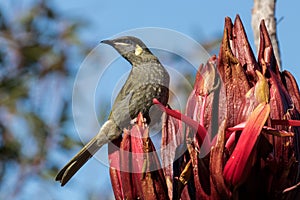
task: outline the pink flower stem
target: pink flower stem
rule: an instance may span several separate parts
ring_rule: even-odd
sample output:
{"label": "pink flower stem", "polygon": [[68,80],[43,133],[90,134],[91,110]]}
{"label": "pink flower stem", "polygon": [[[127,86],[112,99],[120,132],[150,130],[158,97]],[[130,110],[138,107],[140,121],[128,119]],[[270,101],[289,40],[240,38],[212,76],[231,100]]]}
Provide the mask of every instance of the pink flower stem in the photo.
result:
{"label": "pink flower stem", "polygon": [[166,107],[162,104],[155,98],[153,99],[153,103],[157,105],[161,110],[165,112],[169,115],[177,119],[182,121],[193,128],[193,129],[197,130],[197,131],[200,136],[202,141],[200,141],[201,145],[206,136],[207,132],[205,128],[200,124],[189,117],[177,111],[173,110],[170,109]]}

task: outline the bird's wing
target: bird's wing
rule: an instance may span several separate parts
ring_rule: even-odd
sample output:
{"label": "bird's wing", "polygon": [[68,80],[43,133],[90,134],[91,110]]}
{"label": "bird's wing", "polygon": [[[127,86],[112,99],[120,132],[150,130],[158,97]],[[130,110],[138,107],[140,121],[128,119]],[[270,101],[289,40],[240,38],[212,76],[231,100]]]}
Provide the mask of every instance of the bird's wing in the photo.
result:
{"label": "bird's wing", "polygon": [[127,127],[130,123],[131,118],[130,115],[129,108],[129,104],[133,91],[134,90],[129,90],[125,92],[124,87],[126,85],[124,85],[117,97],[112,107],[112,109],[110,115],[109,114],[109,119],[111,119],[118,125],[119,129],[127,128]]}
{"label": "bird's wing", "polygon": [[124,101],[125,98],[126,100],[126,95],[127,97],[132,90],[133,85],[131,80],[128,78],[131,77],[132,71],[131,71],[127,79],[117,96],[114,102],[112,109],[112,111],[115,105],[117,101],[118,102]]}

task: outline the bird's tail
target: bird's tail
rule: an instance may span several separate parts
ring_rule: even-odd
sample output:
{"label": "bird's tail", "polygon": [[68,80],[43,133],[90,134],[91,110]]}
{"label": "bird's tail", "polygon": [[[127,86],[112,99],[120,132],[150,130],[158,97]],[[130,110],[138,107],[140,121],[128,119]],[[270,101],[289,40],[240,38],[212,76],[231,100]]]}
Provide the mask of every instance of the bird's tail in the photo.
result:
{"label": "bird's tail", "polygon": [[56,181],[60,181],[61,182],[61,186],[65,185],[80,168],[100,149],[100,147],[97,143],[97,140],[95,136],[91,141],[87,144],[65,165],[63,169],[60,170],[55,179]]}
{"label": "bird's tail", "polygon": [[109,120],[102,126],[102,127],[100,131],[97,136],[96,136],[81,149],[64,167],[60,170],[55,179],[56,181],[60,181],[62,187],[63,186],[73,177],[73,175],[97,152],[105,143],[107,143],[108,142],[110,138],[106,136],[108,136],[110,131],[112,131],[111,128],[115,126],[113,122]]}

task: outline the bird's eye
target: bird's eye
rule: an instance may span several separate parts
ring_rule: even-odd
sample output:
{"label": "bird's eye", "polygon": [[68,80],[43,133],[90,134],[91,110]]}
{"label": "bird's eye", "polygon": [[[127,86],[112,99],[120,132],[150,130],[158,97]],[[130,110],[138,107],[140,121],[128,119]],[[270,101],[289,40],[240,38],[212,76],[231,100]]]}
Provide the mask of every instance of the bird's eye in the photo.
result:
{"label": "bird's eye", "polygon": [[143,49],[138,45],[136,45],[135,51],[135,55],[137,55],[137,56],[141,54],[143,51]]}

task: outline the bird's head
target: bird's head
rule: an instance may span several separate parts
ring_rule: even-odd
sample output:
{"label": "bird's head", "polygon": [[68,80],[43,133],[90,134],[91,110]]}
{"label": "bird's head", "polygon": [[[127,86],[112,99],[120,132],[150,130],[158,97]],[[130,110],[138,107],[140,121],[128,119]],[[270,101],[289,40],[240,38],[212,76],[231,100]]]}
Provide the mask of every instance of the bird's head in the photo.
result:
{"label": "bird's head", "polygon": [[142,62],[145,62],[151,60],[157,60],[157,59],[151,52],[143,42],[139,39],[135,37],[131,36],[125,36],[110,40],[104,40],[100,42],[107,44],[108,44],[115,48],[121,55],[133,65],[137,65]]}

